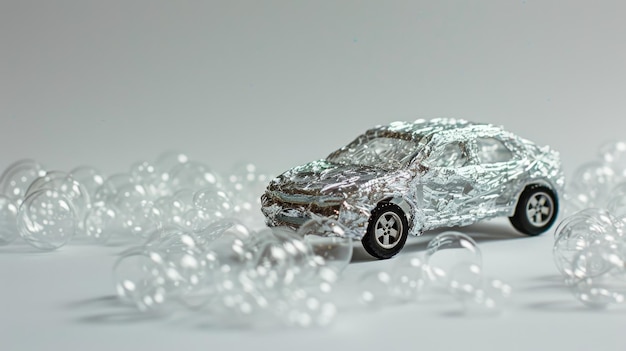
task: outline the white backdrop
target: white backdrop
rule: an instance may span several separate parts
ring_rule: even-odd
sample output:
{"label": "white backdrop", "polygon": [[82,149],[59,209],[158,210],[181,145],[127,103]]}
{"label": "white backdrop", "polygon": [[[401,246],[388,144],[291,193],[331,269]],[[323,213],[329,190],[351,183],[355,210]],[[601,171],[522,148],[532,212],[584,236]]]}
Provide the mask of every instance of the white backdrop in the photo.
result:
{"label": "white backdrop", "polygon": [[[241,161],[252,161],[272,174],[326,155],[371,126],[397,120],[448,116],[499,124],[524,137],[561,151],[566,171],[595,156],[597,145],[606,140],[623,138],[626,125],[626,27],[623,16],[626,5],[618,1],[482,1],[324,1],[320,2],[254,1],[157,2],[141,1],[3,1],[0,9],[0,168],[22,157],[34,158],[52,169],[68,170],[81,164],[95,165],[107,173],[125,171],[135,160],[152,159],[163,150],[175,148],[222,171]],[[547,348],[582,350],[591,348],[621,349],[622,311],[587,311],[563,289],[551,260],[551,232],[539,238],[521,238],[503,220],[466,229],[481,242],[487,273],[509,281],[517,291],[506,314],[499,318],[467,318],[456,315],[455,304],[426,301],[419,305],[388,308],[368,313],[343,313],[333,328],[321,330],[247,330],[191,327],[189,322],[166,320],[124,320],[115,317],[110,270],[119,248],[71,246],[54,253],[28,253],[26,248],[0,247],[0,343],[3,349],[81,348],[100,349],[244,348],[313,349],[330,346],[367,349],[395,347],[512,349]],[[356,275],[360,270],[390,267],[392,261],[352,263],[345,274]],[[426,238],[409,241],[408,251],[421,251]]]}

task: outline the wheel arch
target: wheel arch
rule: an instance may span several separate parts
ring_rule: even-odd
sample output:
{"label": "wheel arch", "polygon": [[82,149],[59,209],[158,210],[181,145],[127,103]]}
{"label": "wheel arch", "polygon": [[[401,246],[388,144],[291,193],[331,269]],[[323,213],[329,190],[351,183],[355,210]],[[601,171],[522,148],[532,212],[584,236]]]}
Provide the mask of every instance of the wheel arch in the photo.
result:
{"label": "wheel arch", "polygon": [[530,187],[535,185],[539,186],[543,186],[551,190],[554,194],[559,206],[558,207],[560,212],[560,188],[553,182],[547,179],[543,178],[537,178],[535,179],[531,179],[523,183],[522,183],[514,197],[514,200],[511,208],[514,210],[517,206],[519,202],[521,196],[523,192]]}
{"label": "wheel arch", "polygon": [[403,196],[388,196],[377,202],[376,206],[381,203],[391,203],[399,207],[403,212],[407,220],[408,226],[409,224],[408,231],[411,234],[415,225],[416,209],[414,204]]}

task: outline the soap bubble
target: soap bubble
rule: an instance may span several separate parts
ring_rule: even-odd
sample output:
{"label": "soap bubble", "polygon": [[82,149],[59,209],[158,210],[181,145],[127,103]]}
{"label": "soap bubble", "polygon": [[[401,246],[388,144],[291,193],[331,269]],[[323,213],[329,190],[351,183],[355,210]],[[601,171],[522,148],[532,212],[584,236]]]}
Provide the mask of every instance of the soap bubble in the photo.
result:
{"label": "soap bubble", "polygon": [[621,222],[620,224],[622,228],[626,223],[626,182],[623,182],[614,187],[611,194],[608,198],[606,208],[615,218]]}
{"label": "soap bubble", "polygon": [[139,184],[128,184],[120,186],[117,190],[116,193],[112,195],[109,202],[112,207],[116,209],[116,216],[119,221],[121,230],[126,233],[145,238],[153,234],[158,228],[158,220],[154,211],[153,204],[147,199],[145,188]]}
{"label": "soap bubble", "polygon": [[211,240],[210,245],[211,250],[217,253],[220,264],[220,271],[225,275],[238,275],[240,270],[250,267],[256,256],[254,249],[249,245],[249,241],[253,234],[246,226],[235,221],[219,221],[210,225],[209,235],[205,236]]}
{"label": "soap bubble", "polygon": [[291,293],[278,309],[280,315],[283,321],[288,325],[304,328],[315,326],[327,326],[333,321],[337,313],[337,307],[331,302],[322,300],[316,296],[312,295],[303,289],[299,289]]}
{"label": "soap bubble", "polygon": [[205,188],[211,188],[218,189],[220,185],[218,176],[215,172],[211,171],[209,167],[201,163],[193,161],[190,161],[185,163],[177,165],[171,172],[171,183],[174,190],[188,189],[194,191]]}
{"label": "soap bubble", "polygon": [[404,301],[415,301],[421,293],[424,287],[426,282],[424,278],[424,266],[422,260],[417,255],[411,254],[406,255],[400,255],[396,257],[391,274],[390,290],[392,295],[397,298]]}
{"label": "soap bubble", "polygon": [[243,164],[239,164],[232,168],[226,184],[230,195],[236,200],[237,204],[240,204],[245,210],[249,210],[253,208],[260,207],[260,197],[264,192],[268,182],[268,176],[259,170],[257,166],[251,163],[245,163]]}
{"label": "soap bubble", "polygon": [[88,166],[82,166],[75,168],[68,174],[75,180],[83,186],[89,196],[93,201],[95,197],[97,189],[103,185],[104,181],[104,177],[102,173],[98,170],[92,167]]}
{"label": "soap bubble", "polygon": [[510,285],[498,279],[483,279],[483,283],[476,288],[471,295],[465,295],[462,301],[464,305],[465,312],[469,314],[482,314],[491,315],[501,313],[504,307],[507,303],[512,293],[512,289]]}
{"label": "soap bubble", "polygon": [[[257,271],[263,278],[261,282],[263,289],[277,289],[289,284],[293,283],[299,268],[297,263],[307,262],[308,254],[306,245],[302,244],[294,234],[289,235],[286,230],[278,229],[271,230],[267,229],[255,234],[264,239],[255,241],[255,246],[253,250],[255,251],[254,266]],[[274,231],[281,231],[281,237],[275,235]]]}
{"label": "soap bubble", "polygon": [[226,218],[232,215],[234,210],[234,207],[231,201],[225,192],[210,188],[208,189],[202,189],[196,192],[193,197],[193,204],[204,212],[209,218],[214,219]]}
{"label": "soap bubble", "polygon": [[10,199],[4,195],[0,195],[0,246],[7,245],[14,241],[18,237],[18,232],[16,224],[17,208],[14,202]]}
{"label": "soap bubble", "polygon": [[158,173],[156,167],[147,161],[138,161],[131,166],[129,172],[135,183],[146,183],[150,184],[156,182],[158,177]]}
{"label": "soap bubble", "polygon": [[476,290],[482,287],[483,281],[482,268],[475,264],[463,264],[461,265],[456,265],[449,274],[449,281],[448,288],[452,295],[462,300],[470,298],[475,294]]}
{"label": "soap bubble", "polygon": [[626,141],[615,141],[613,142],[609,142],[603,145],[599,148],[599,152],[600,156],[606,165],[614,170],[617,175],[622,178],[626,177]]}
{"label": "soap bubble", "polygon": [[18,200],[18,205],[26,194],[26,191],[32,182],[39,177],[44,175],[45,173],[42,166],[33,160],[28,159],[24,159],[11,164],[0,177],[0,194],[3,194],[12,199]]}
{"label": "soap bubble", "polygon": [[391,292],[392,278],[390,274],[384,271],[373,271],[365,273],[359,280],[358,285],[360,292],[359,297],[359,302],[365,305],[373,307],[380,307],[386,304],[388,304],[392,297]]}
{"label": "soap bubble", "polygon": [[95,202],[105,202],[112,201],[111,199],[118,193],[120,188],[125,188],[130,185],[134,184],[134,180],[130,174],[124,173],[120,173],[112,175],[106,179],[102,185],[96,191],[94,199]]}
{"label": "soap bubble", "polygon": [[168,293],[167,280],[161,256],[156,253],[133,252],[119,258],[113,267],[115,285],[117,294],[121,299],[134,305],[141,311],[152,311],[162,309],[168,300]]}
{"label": "soap bubble", "polygon": [[265,219],[261,212],[261,196],[265,191],[269,178],[265,173],[259,170],[257,166],[251,163],[241,163],[232,168],[230,174],[225,180],[225,186],[228,195],[234,205],[234,212],[249,226],[256,229],[265,227]]}
{"label": "soap bubble", "polygon": [[574,258],[572,273],[570,277],[566,281],[575,296],[583,303],[588,306],[596,308],[604,308],[611,304],[619,303],[623,303],[626,295],[626,272],[624,269],[624,253],[626,253],[623,243],[616,243],[612,247],[600,246],[591,246],[579,251]]}
{"label": "soap bubble", "polygon": [[425,254],[426,266],[426,272],[431,280],[442,283],[445,286],[449,284],[449,275],[452,270],[461,265],[475,265],[482,268],[482,257],[479,249],[473,239],[467,235],[459,232],[448,231],[440,234],[430,241]]}
{"label": "soap bubble", "polygon": [[176,232],[171,232],[157,241],[151,243],[148,247],[149,252],[159,253],[163,263],[164,272],[172,287],[170,293],[174,295],[187,306],[196,308],[204,305],[209,302],[215,292],[213,285],[213,272],[218,266],[218,259],[216,254],[208,249],[203,241],[198,239],[192,233]]}
{"label": "soap bubble", "polygon": [[612,187],[616,184],[617,180],[614,170],[598,161],[592,161],[579,166],[569,180],[568,194],[569,200],[568,205],[576,210],[592,207],[599,207],[603,206],[607,198]]}
{"label": "soap bubble", "polygon": [[30,194],[24,201],[20,207],[17,217],[17,221],[19,233],[26,242],[35,247],[42,250],[54,250],[64,245],[74,236],[77,225],[76,213],[71,202],[63,194],[56,190],[48,189],[41,189]]}
{"label": "soap bubble", "polygon": [[116,229],[116,223],[117,211],[112,206],[103,204],[103,205],[91,207],[85,217],[85,235],[94,242],[103,244],[108,241],[112,234]]}
{"label": "soap bubble", "polygon": [[603,210],[595,209],[587,209],[567,218],[560,223],[555,232],[555,242],[553,248],[553,255],[557,269],[566,277],[573,275],[573,262],[578,253],[588,247],[595,245],[601,246],[608,242],[614,241],[617,236],[613,222],[609,213]]}
{"label": "soap bubble", "polygon": [[62,182],[67,176],[66,172],[56,171],[47,171],[41,176],[32,181],[32,182],[28,187],[25,193],[25,197],[36,191],[43,189],[55,189],[58,183]]}
{"label": "soap bubble", "polygon": [[55,171],[45,173],[45,175],[34,180],[26,191],[27,196],[34,192],[44,189],[48,189],[57,191],[66,197],[72,204],[78,220],[77,224],[82,231],[82,223],[87,211],[91,205],[91,201],[88,193],[82,184],[79,183],[69,175],[63,172]]}
{"label": "soap bubble", "polygon": [[465,313],[470,314],[496,314],[500,313],[507,302],[512,292],[511,286],[499,279],[490,279],[483,276],[481,269],[478,265],[472,264],[468,265],[458,265],[449,273],[449,290],[454,297],[463,303]]}
{"label": "soap bubble", "polygon": [[297,232],[311,247],[314,254],[323,258],[327,266],[332,267],[338,271],[341,271],[347,267],[352,257],[353,251],[353,247],[352,238],[348,236],[346,228],[337,221],[327,218],[317,217],[306,222],[299,228]]}
{"label": "soap bubble", "polygon": [[163,180],[167,180],[171,171],[177,167],[182,164],[188,163],[190,160],[189,156],[181,152],[177,151],[167,151],[158,156],[154,163],[155,169],[163,175],[166,175]]}

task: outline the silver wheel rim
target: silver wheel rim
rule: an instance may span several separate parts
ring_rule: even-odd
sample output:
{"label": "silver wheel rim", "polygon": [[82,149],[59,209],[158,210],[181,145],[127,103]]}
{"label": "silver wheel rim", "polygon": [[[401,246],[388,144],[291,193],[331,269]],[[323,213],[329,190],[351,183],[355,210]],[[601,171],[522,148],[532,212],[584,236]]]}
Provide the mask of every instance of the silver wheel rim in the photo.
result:
{"label": "silver wheel rim", "polygon": [[545,192],[537,192],[532,195],[528,201],[526,205],[526,215],[529,223],[536,227],[541,227],[549,223],[553,216],[554,212],[554,207],[552,199],[550,195]]}
{"label": "silver wheel rim", "polygon": [[386,212],[377,219],[375,226],[375,236],[379,246],[385,249],[392,249],[399,243],[403,230],[401,219],[395,212]]}

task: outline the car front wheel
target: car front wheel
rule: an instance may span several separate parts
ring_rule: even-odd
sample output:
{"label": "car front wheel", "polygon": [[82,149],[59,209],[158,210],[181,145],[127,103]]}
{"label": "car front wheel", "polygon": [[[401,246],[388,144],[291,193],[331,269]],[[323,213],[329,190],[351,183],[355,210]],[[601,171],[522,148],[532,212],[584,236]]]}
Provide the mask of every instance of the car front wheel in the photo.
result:
{"label": "car front wheel", "polygon": [[535,184],[527,187],[521,194],[518,201],[514,215],[509,218],[513,226],[519,231],[527,235],[535,236],[543,233],[549,229],[556,219],[558,211],[558,199],[554,192],[547,187]]}
{"label": "car front wheel", "polygon": [[371,255],[379,259],[387,259],[392,257],[398,253],[403,247],[406,241],[408,233],[408,222],[405,214],[397,205],[390,203],[381,203],[372,211],[369,222],[366,234],[362,239],[362,244],[365,250]]}

